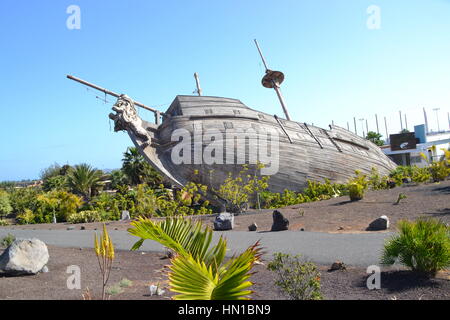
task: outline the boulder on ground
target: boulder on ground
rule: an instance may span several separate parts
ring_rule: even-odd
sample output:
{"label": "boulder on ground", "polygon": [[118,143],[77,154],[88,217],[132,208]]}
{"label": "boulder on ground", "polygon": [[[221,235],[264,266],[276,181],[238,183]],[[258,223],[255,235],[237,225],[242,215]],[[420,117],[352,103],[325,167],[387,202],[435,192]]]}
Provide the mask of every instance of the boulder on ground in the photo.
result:
{"label": "boulder on ground", "polygon": [[231,230],[234,228],[234,216],[232,213],[224,212],[219,214],[216,218],[214,222],[214,230],[218,231],[222,231]]}
{"label": "boulder on ground", "polygon": [[281,231],[288,230],[289,226],[289,220],[285,218],[282,214],[282,213],[277,210],[276,209],[273,213],[273,222],[272,226],[271,231]]}
{"label": "boulder on ground", "polygon": [[256,223],[252,223],[249,227],[248,225],[248,230],[251,232],[256,231],[258,227]]}
{"label": "boulder on ground", "polygon": [[367,229],[367,231],[376,231],[387,230],[389,227],[389,218],[386,216],[384,215],[379,218],[375,220],[370,223]]}
{"label": "boulder on ground", "polygon": [[338,260],[333,263],[328,271],[330,272],[340,270],[346,270],[346,266],[344,262]]}
{"label": "boulder on ground", "polygon": [[22,275],[35,274],[44,269],[49,259],[49,255],[47,247],[44,242],[38,239],[17,239],[6,249],[0,257],[0,273],[8,275]]}

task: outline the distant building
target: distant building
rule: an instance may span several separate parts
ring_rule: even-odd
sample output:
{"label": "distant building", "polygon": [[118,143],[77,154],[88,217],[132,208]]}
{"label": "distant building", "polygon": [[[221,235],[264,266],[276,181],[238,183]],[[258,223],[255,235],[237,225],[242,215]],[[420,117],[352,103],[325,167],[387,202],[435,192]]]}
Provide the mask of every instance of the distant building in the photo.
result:
{"label": "distant building", "polygon": [[428,164],[421,156],[422,152],[428,159],[428,161],[440,161],[444,155],[444,151],[441,149],[449,150],[450,144],[450,131],[434,133],[427,132],[425,125],[419,125],[414,127],[414,132],[390,135],[389,140],[390,145],[383,146],[381,147],[383,152],[387,155],[398,165],[416,165],[420,167],[424,167]]}

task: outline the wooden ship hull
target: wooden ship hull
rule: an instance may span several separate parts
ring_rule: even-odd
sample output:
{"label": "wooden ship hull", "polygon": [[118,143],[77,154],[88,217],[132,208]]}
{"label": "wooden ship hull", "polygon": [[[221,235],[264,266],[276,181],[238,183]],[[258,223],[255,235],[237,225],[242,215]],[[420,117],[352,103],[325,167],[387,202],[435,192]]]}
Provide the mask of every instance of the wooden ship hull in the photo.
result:
{"label": "wooden ship hull", "polygon": [[[132,141],[152,166],[164,175],[175,185],[180,186],[194,180],[216,188],[222,184],[230,172],[235,175],[242,170],[242,165],[237,159],[245,153],[245,162],[250,164],[251,174],[256,173],[255,162],[250,162],[252,143],[264,142],[268,137],[267,132],[275,132],[278,136],[278,169],[269,179],[269,190],[273,192],[282,192],[286,189],[300,191],[307,186],[307,180],[320,181],[328,179],[332,182],[343,183],[355,175],[355,169],[369,175],[372,168],[377,168],[380,174],[385,175],[397,166],[374,144],[341,127],[333,126],[328,130],[304,123],[286,120],[252,109],[235,99],[203,96],[177,96],[163,116],[162,123],[155,124],[142,120],[142,125],[148,134],[148,138],[129,128],[116,128],[120,130],[127,130]],[[207,148],[211,141],[202,141],[201,135],[206,132],[223,138],[222,145],[226,147],[229,140],[240,136],[249,130],[254,133],[253,139],[245,139],[245,145],[231,143],[234,149],[225,150],[217,163],[209,163],[199,158],[195,159],[194,153]],[[191,151],[190,163],[175,164],[173,160],[174,147],[179,152],[180,144],[184,144],[183,149]],[[192,140],[172,141],[173,134],[176,130],[190,133]],[[234,154],[232,163],[227,162],[226,155],[230,151]]]}
{"label": "wooden ship hull", "polygon": [[[282,192],[286,189],[300,191],[307,186],[307,180],[320,181],[328,179],[332,182],[343,183],[355,175],[355,169],[368,175],[374,167],[384,176],[397,166],[375,144],[349,131],[337,126],[330,126],[329,130],[291,120],[280,89],[285,76],[282,72],[269,69],[256,40],[254,41],[267,71],[261,81],[263,87],[275,90],[281,105],[286,120],[249,108],[239,100],[226,98],[202,96],[198,74],[193,74],[196,80],[198,96],[177,96],[165,113],[161,112],[131,99],[72,76],[68,75],[68,78],[118,98],[110,118],[114,120],[116,131],[126,130],[134,143],[150,164],[165,176],[173,185],[182,186],[191,181],[201,182],[217,190],[230,173],[235,176],[242,170],[244,162],[250,165],[248,174],[263,174],[270,175],[269,190],[273,192]],[[155,123],[148,122],[140,118],[136,110],[135,105],[155,113]],[[184,132],[189,138],[173,139],[180,132]],[[266,165],[260,172],[256,169],[258,161]],[[179,161],[180,148],[183,155],[183,161]]]}

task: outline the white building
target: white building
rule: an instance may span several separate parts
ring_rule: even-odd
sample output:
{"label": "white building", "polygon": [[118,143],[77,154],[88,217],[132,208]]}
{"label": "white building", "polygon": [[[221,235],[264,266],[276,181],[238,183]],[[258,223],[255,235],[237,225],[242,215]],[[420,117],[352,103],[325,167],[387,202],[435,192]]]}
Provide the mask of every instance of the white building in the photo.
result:
{"label": "white building", "polygon": [[[435,133],[426,132],[425,125],[414,126],[414,131],[415,143],[410,143],[406,142],[402,143],[394,143],[393,139],[401,142],[401,137],[394,138],[392,134],[390,137],[391,144],[386,146],[381,147],[383,152],[390,157],[393,161],[399,165],[416,165],[420,167],[424,167],[427,166],[427,162],[421,157],[421,153],[427,156],[429,162],[443,160],[444,151],[441,149],[450,150],[450,131]],[[405,141],[411,138],[412,134],[405,134]]]}

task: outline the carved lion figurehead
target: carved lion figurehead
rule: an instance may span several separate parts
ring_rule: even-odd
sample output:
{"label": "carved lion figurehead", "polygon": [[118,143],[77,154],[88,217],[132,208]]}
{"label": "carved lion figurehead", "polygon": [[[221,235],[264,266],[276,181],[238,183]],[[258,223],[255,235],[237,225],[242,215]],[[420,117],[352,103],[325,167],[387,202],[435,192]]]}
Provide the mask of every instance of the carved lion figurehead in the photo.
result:
{"label": "carved lion figurehead", "polygon": [[138,115],[134,105],[134,102],[131,98],[124,94],[119,96],[117,101],[112,108],[116,113],[112,113],[109,115],[110,119],[114,120],[115,126],[114,131],[130,130],[136,135],[145,140],[149,139],[147,132],[143,126],[142,119]]}
{"label": "carved lion figurehead", "polygon": [[121,94],[114,106],[112,108],[116,113],[122,117],[125,122],[132,122],[137,120],[138,118],[137,112],[134,105],[134,101],[131,98],[124,94]]}

